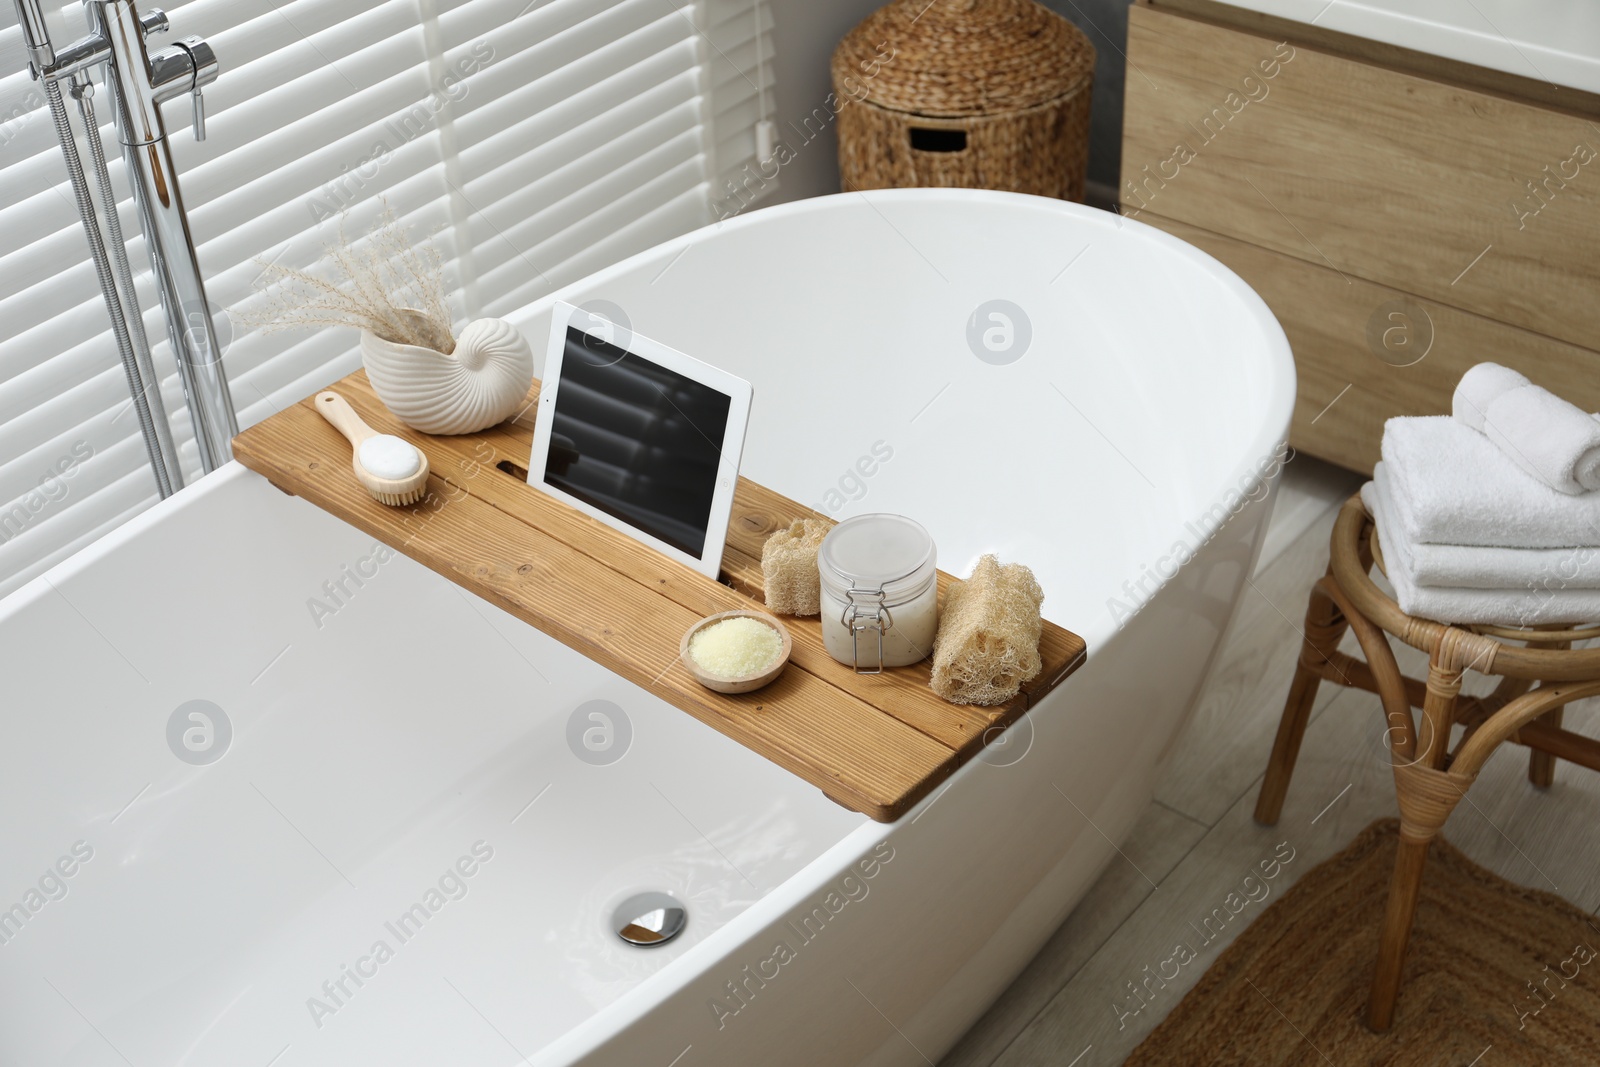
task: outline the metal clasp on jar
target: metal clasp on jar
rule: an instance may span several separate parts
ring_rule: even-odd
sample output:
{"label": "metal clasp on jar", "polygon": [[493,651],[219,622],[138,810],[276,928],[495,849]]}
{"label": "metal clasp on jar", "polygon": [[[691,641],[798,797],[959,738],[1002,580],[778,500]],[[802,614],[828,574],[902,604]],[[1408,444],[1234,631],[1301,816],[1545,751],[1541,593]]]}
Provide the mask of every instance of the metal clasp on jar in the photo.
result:
{"label": "metal clasp on jar", "polygon": [[[853,588],[845,592],[847,603],[840,620],[850,630],[854,665],[857,674],[877,674],[883,671],[885,634],[894,624],[885,600],[884,589],[862,590]],[[862,659],[862,634],[869,631],[876,634],[875,656],[864,667]],[[868,650],[872,652],[870,639],[868,639]]]}

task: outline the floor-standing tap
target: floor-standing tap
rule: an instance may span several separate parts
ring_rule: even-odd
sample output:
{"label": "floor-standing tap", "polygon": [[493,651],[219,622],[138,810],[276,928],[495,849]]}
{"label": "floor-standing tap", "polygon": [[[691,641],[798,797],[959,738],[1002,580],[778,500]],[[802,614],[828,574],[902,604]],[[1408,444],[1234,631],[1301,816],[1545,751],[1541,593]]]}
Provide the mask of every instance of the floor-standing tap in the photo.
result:
{"label": "floor-standing tap", "polygon": [[[102,66],[117,132],[144,232],[196,436],[202,468],[207,473],[229,460],[237,424],[216,334],[183,205],[160,105],[186,93],[192,98],[195,138],[205,139],[202,87],[214,81],[219,68],[213,51],[202,38],[188,37],[152,53],[146,49],[146,35],[167,30],[168,19],[157,9],[140,16],[131,0],[86,0],[90,33],[57,52],[49,38],[40,0],[15,0],[33,74],[42,81],[53,113],[119,347],[123,355],[142,424],[165,422],[141,331],[129,330],[127,316],[139,315],[136,293],[120,293],[93,212],[79,158],[73,146],[58,83]],[[163,495],[182,484],[176,461],[164,424],[144,428]],[[127,286],[126,251],[117,243],[111,250]]]}

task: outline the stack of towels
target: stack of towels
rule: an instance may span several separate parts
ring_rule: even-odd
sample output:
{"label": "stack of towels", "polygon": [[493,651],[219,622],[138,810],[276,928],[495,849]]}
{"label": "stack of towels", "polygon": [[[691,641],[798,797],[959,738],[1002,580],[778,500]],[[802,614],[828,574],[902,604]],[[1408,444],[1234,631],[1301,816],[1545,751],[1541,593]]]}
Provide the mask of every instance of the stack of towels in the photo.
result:
{"label": "stack of towels", "polygon": [[1452,416],[1393,418],[1385,425],[1381,461],[1361,494],[1377,525],[1387,572],[1403,612],[1446,622],[1522,626],[1600,621],[1600,419],[1535,385],[1518,372],[1486,362],[1466,372],[1454,393]]}

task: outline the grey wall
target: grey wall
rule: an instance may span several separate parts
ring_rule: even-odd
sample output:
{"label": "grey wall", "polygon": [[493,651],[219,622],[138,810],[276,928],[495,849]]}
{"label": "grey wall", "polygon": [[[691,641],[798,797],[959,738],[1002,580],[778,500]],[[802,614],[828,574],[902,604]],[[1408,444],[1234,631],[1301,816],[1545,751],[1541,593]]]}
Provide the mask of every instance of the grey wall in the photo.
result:
{"label": "grey wall", "polygon": [[[773,19],[775,93],[780,138],[794,150],[794,158],[780,171],[780,189],[769,202],[779,202],[839,191],[836,144],[832,131],[804,142],[805,118],[822,109],[825,114],[831,88],[829,61],[838,40],[884,0],[770,0]],[[1104,187],[1104,195],[1113,195],[1118,179],[1127,9],[1131,0],[1044,0],[1045,4],[1072,21],[1090,37],[1097,51],[1089,167],[1090,182]]]}
{"label": "grey wall", "polygon": [[1089,36],[1097,52],[1092,112],[1089,169],[1089,182],[1105,187],[1103,195],[1114,198],[1119,178],[1126,40],[1128,0],[1042,0],[1046,5],[1070,20]]}
{"label": "grey wall", "polygon": [[780,170],[779,191],[767,203],[787,201],[839,191],[835,134],[831,127],[826,134],[801,145],[806,118],[819,108],[825,111],[832,88],[828,65],[836,45],[846,33],[880,5],[884,0],[772,0],[775,97],[779,138],[795,150],[795,158]]}

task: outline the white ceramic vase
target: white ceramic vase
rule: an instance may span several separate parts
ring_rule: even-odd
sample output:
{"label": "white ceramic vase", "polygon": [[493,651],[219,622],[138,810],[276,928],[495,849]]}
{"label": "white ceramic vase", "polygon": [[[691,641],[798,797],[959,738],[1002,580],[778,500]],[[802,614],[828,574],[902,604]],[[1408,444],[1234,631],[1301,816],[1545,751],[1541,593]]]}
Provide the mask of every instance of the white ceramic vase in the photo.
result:
{"label": "white ceramic vase", "polygon": [[531,346],[515,327],[501,319],[479,319],[466,325],[450,355],[426,348],[387,341],[366,330],[361,333],[360,348],[364,365],[375,392],[394,415],[412,429],[428,434],[451,435],[477,432],[507,420],[521,408],[532,382],[534,370]]}

